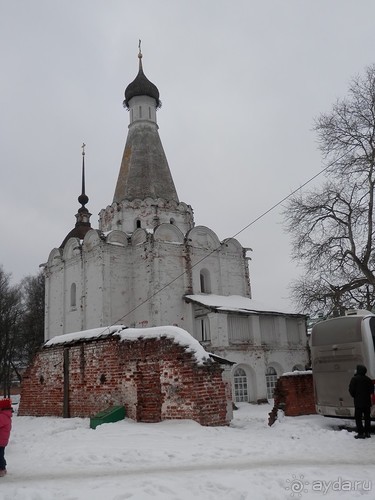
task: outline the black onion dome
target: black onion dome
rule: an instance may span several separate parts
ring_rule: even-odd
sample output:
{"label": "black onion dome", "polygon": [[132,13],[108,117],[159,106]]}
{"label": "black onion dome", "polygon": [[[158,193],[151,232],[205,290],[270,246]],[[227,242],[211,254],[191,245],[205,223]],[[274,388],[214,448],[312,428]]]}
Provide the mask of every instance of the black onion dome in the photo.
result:
{"label": "black onion dome", "polygon": [[145,95],[154,98],[156,101],[156,106],[158,109],[161,105],[161,102],[159,98],[159,92],[157,87],[153,83],[148,80],[143,71],[141,59],[143,55],[139,54],[139,71],[136,77],[127,87],[125,91],[125,99],[123,103],[125,108],[129,108],[129,102],[133,97],[138,96],[143,96]]}

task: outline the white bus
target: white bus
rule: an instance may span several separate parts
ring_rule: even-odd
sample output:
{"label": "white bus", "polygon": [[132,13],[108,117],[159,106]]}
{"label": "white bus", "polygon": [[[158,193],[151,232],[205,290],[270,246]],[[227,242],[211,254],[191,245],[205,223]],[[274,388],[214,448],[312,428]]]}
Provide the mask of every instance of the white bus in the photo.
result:
{"label": "white bus", "polygon": [[[314,325],[311,335],[311,352],[316,410],[320,415],[335,417],[354,418],[354,402],[348,391],[348,386],[358,364],[366,366],[368,375],[375,383],[375,315],[367,311],[353,311],[352,314],[323,321]],[[372,408],[371,416],[375,419],[375,404]]]}

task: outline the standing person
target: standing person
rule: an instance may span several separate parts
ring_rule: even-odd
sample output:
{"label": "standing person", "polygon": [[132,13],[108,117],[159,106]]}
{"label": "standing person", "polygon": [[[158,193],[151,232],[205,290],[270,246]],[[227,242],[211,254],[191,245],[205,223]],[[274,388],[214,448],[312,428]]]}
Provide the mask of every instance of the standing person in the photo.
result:
{"label": "standing person", "polygon": [[9,442],[9,438],[12,424],[12,411],[11,401],[9,398],[0,400],[0,477],[5,476],[6,472],[6,461],[4,456],[5,448]]}
{"label": "standing person", "polygon": [[[355,418],[357,430],[357,435],[353,436],[358,439],[370,438],[370,422],[371,396],[374,391],[374,385],[370,378],[366,376],[367,368],[362,365],[357,365],[355,374],[352,378],[349,385],[349,393],[354,398],[355,414]],[[364,428],[363,426],[362,418],[365,422]]]}

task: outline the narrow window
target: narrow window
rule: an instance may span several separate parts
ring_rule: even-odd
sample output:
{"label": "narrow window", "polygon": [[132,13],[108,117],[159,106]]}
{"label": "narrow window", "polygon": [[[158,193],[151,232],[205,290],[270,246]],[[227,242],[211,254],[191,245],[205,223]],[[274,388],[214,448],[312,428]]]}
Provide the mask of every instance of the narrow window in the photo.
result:
{"label": "narrow window", "polygon": [[241,368],[237,368],[234,373],[233,378],[234,376],[234,393],[236,402],[249,402],[248,389],[247,376],[245,371]]}
{"label": "narrow window", "polygon": [[210,341],[211,336],[210,335],[210,327],[208,318],[205,316],[206,317],[196,318],[195,322],[196,324],[196,336],[197,340],[201,342]]}
{"label": "narrow window", "polygon": [[272,367],[268,367],[266,371],[266,378],[267,394],[267,398],[271,400],[274,396],[274,390],[276,386],[277,380],[277,374],[276,370]]}
{"label": "narrow window", "polygon": [[207,269],[203,269],[200,273],[200,289],[201,293],[211,293],[211,289],[210,276],[209,272]]}
{"label": "narrow window", "polygon": [[142,108],[143,107],[139,106],[139,118],[142,118]]}
{"label": "narrow window", "polygon": [[141,228],[141,221],[138,219],[136,219],[136,228]]}
{"label": "narrow window", "polygon": [[77,307],[76,306],[76,284],[74,283],[72,283],[70,293],[70,302],[71,308]]}
{"label": "narrow window", "polygon": [[151,121],[151,107],[147,108],[149,109],[149,118]]}

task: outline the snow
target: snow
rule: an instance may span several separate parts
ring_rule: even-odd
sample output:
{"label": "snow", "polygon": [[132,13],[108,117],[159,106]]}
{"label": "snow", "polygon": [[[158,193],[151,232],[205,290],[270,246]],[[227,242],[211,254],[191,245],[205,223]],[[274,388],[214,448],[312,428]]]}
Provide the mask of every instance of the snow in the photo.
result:
{"label": "snow", "polygon": [[241,296],[236,295],[224,296],[212,294],[197,294],[193,295],[185,295],[186,298],[198,303],[220,310],[227,311],[260,312],[270,312],[288,315],[296,315],[296,313],[294,312],[283,310],[272,305],[265,304],[256,300]]}
{"label": "snow", "polygon": [[198,364],[202,364],[209,359],[209,355],[195,338],[185,330],[181,328],[172,326],[162,326],[160,327],[154,327],[138,329],[132,328],[128,328],[119,332],[119,335],[122,340],[134,340],[140,338],[145,338],[149,337],[158,338],[165,337],[169,338],[178,344],[186,348],[186,352],[192,352]]}
{"label": "snow", "polygon": [[70,333],[54,337],[45,343],[46,347],[80,341],[89,340],[96,338],[104,338],[113,335],[118,335],[122,341],[129,340],[136,340],[142,338],[156,338],[167,337],[185,348],[187,352],[192,352],[198,364],[202,364],[209,359],[209,353],[207,353],[197,340],[192,337],[188,332],[178,327],[170,326],[166,326],[146,328],[128,328],[123,325],[110,326]]}
{"label": "snow", "polygon": [[312,375],[312,370],[296,370],[292,372],[285,372],[281,375],[284,376],[289,376],[306,375]]}
{"label": "snow", "polygon": [[352,433],[341,427],[346,424],[353,428],[353,422],[326,418],[316,415],[282,418],[270,428],[267,423],[271,406],[240,403],[230,427],[203,427],[193,421],[175,420],[153,424],[137,423],[127,418],[119,422],[101,425],[95,430],[89,429],[89,419],[79,418],[68,419],[49,417],[13,417],[13,428],[10,442],[6,450],[9,474],[0,480],[0,500],[6,500],[228,500],[273,500],[297,498],[336,499],[374,498],[375,477],[372,484],[375,458],[374,434],[371,439],[355,440]]}
{"label": "snow", "polygon": [[74,332],[54,337],[46,342],[44,345],[48,347],[49,346],[74,342],[81,340],[91,340],[95,338],[101,338],[109,336],[117,333],[127,327],[123,325],[112,325],[114,326],[102,327],[76,332]]}

